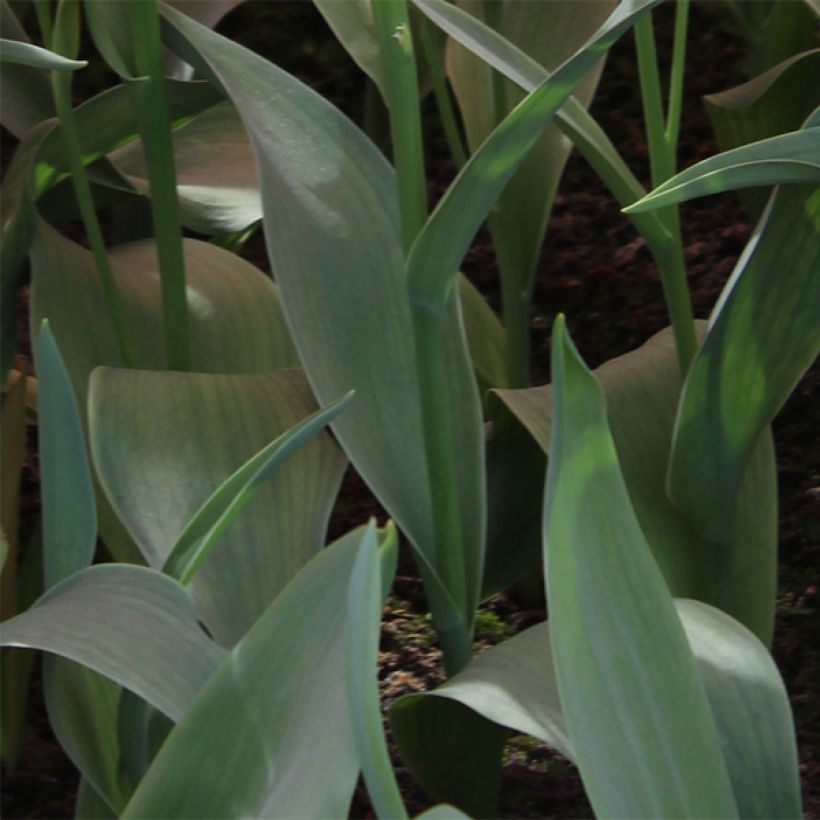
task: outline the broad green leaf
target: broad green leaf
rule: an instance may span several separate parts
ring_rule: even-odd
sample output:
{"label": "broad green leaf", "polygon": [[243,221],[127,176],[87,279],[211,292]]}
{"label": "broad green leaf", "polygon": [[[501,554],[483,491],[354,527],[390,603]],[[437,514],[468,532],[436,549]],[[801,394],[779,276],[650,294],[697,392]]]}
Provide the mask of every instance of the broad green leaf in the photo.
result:
{"label": "broad green leaf", "polygon": [[[174,46],[197,52],[205,70],[217,79],[235,105],[251,138],[260,172],[269,257],[301,359],[318,400],[324,403],[353,388],[357,402],[334,423],[334,432],[359,471],[417,549],[428,590],[435,599],[437,627],[447,629],[450,622],[470,623],[474,604],[457,609],[438,579],[431,516],[430,484],[425,461],[415,350],[402,256],[395,175],[377,148],[343,115],[322,98],[257,55],[165,9]],[[468,358],[455,299],[448,305],[450,319],[442,355],[448,374],[460,462],[458,471],[467,601],[476,602],[480,583],[484,537],[482,430],[479,399]]]}
{"label": "broad green leaf", "polygon": [[315,412],[275,439],[246,462],[217,489],[188,524],[165,561],[163,571],[187,583],[218,538],[250,501],[262,486],[275,472],[278,467],[328,425],[350,402],[353,397],[352,392],[335,402]]}
{"label": "broad green leaf", "polygon": [[[820,88],[814,81],[820,68],[820,50],[816,49],[792,56],[750,81],[722,92],[704,97],[704,101],[720,150],[725,151],[738,146],[798,129],[805,119],[820,102]],[[762,212],[770,192],[766,190],[752,191],[744,189],[740,197],[755,222]]]}
{"label": "broad green leaf", "polygon": [[416,780],[433,799],[450,803],[476,817],[497,817],[502,765],[502,754],[509,732],[454,700],[411,695],[394,701],[389,712],[390,724],[399,752]]}
{"label": "broad green leaf", "polygon": [[[729,612],[757,634],[766,644],[772,641],[776,587],[777,511],[776,468],[771,436],[766,434],[757,446],[738,501],[740,511],[730,545],[716,545],[703,537],[690,519],[671,502],[665,493],[665,480],[681,386],[673,335],[670,328],[653,337],[639,349],[605,363],[594,372],[606,396],[608,420],[631,503],[643,532],[674,596],[695,598],[718,605],[721,586],[728,585],[736,590]],[[527,390],[497,391],[498,396],[539,444],[545,454],[549,451],[552,387],[546,386]],[[488,567],[494,564],[490,553]],[[698,323],[701,334],[704,323]]]}
{"label": "broad green leaf", "polygon": [[554,382],[553,419],[544,510],[545,568],[553,660],[564,719],[587,794],[597,815],[632,817],[738,817],[713,715],[670,595],[631,506],[608,425],[603,392],[568,338],[562,317],[557,318],[553,334],[552,367]]}
{"label": "broad green leaf", "polygon": [[734,189],[783,183],[820,182],[820,125],[793,132],[739,147],[702,161],[672,177],[636,203],[623,210],[632,213],[675,204],[702,196],[715,194]]}
{"label": "broad green leaf", "polygon": [[371,5],[371,0],[314,0],[315,5],[339,41],[357,64],[381,91],[384,82],[381,58]]}
{"label": "broad green leaf", "polygon": [[471,158],[443,197],[411,248],[407,264],[408,287],[412,304],[432,312],[441,312],[447,304],[457,269],[469,244],[498,197],[529,151],[535,144],[562,104],[610,46],[641,16],[657,4],[658,0],[624,0],[587,44],[560,67],[509,114]]}
{"label": "broad green leaf", "polygon": [[25,42],[0,38],[0,63],[18,65],[50,71],[73,71],[85,67],[88,62],[68,59],[47,49]]}
{"label": "broad green leaf", "polygon": [[465,331],[470,354],[479,384],[484,389],[506,386],[506,343],[504,330],[498,318],[487,303],[478,289],[464,276],[459,273],[458,286]]}
{"label": "broad green leaf", "polygon": [[117,737],[117,716],[122,689],[108,678],[66,658],[47,655],[43,659],[43,685],[47,711],[52,729],[62,748],[83,777],[116,815],[124,809],[128,796],[119,774],[120,750]]}
{"label": "broad green leaf", "polygon": [[[17,138],[22,139],[34,126],[55,115],[48,74],[44,71],[6,63],[0,75],[0,122]],[[0,5],[0,36],[6,39],[28,43],[29,39],[7,0],[1,0]]]}
{"label": "broad green leaf", "polygon": [[345,646],[348,625],[345,610],[351,574],[365,531],[360,527],[321,552],[296,576],[227,657],[167,739],[125,811],[124,817],[194,817],[201,818],[254,817],[309,818],[346,816],[359,772],[359,762],[344,682]]}
{"label": "broad green leaf", "polygon": [[384,735],[377,677],[381,614],[386,590],[392,582],[397,558],[398,542],[395,528],[390,523],[383,548],[388,569],[386,580],[381,566],[375,523],[371,521],[363,537],[351,574],[346,603],[347,631],[345,646],[345,677],[349,708],[364,778],[372,804],[379,817],[406,818],[407,814],[398,788]]}
{"label": "broad green leaf", "polygon": [[[206,110],[173,132],[174,160],[182,221],[185,226],[200,233],[213,234],[239,232],[262,218],[262,208],[257,171],[250,143],[235,109],[229,102],[222,102]],[[109,157],[114,166],[143,194],[148,195],[149,185],[141,140],[114,151]]]}
{"label": "broad green leaf", "polygon": [[56,585],[39,599],[32,608],[3,624],[2,645],[40,649],[70,659],[104,675],[141,696],[173,720],[178,720],[191,703],[196,693],[217,667],[224,653],[200,628],[192,602],[183,588],[170,578],[148,568],[114,564],[101,564],[84,569]]}
{"label": "broad green leaf", "polygon": [[49,588],[92,563],[96,545],[97,527],[94,492],[81,419],[68,373],[47,321],[43,320],[39,333],[36,360],[38,379],[38,436],[43,514],[43,540],[45,589]]}
{"label": "broad green leaf", "polygon": [[74,816],[76,820],[116,820],[117,815],[89,781],[83,777],[80,782],[75,803]]}
{"label": "broad green leaf", "polygon": [[[260,373],[299,365],[284,322],[276,287],[257,269],[240,258],[209,243],[188,239],[185,244],[190,326],[194,368],[200,372]],[[98,365],[121,365],[118,349],[106,316],[99,279],[90,252],[41,223],[32,252],[32,320],[38,324],[46,317],[59,344],[78,397],[86,397],[89,372]],[[165,368],[160,287],[154,244],[148,240],[115,247],[110,253],[112,267],[123,298],[126,316],[143,366],[159,369]]]}
{"label": "broad green leaf", "polygon": [[[523,304],[522,311],[527,314],[538,255],[557,188],[571,145],[555,125],[551,125],[526,157],[502,193],[490,216],[490,225],[502,278],[513,283],[504,291]],[[484,22],[491,8],[497,18],[496,30],[547,70],[552,70],[574,54],[595,31],[615,5],[616,0],[601,0],[586,3],[582,15],[573,0],[544,3],[539,1],[513,0],[489,5],[477,0],[461,0],[459,6]],[[514,84],[494,77],[492,69],[482,59],[451,40],[448,45],[447,68],[462,115],[470,149],[475,152],[504,117],[520,102],[525,94]],[[602,66],[600,62],[575,89],[575,98],[583,108],[590,104]]]}
{"label": "broad green leaf", "polygon": [[[813,185],[790,185],[778,189],[727,284],[712,315],[707,335],[688,373],[678,411],[667,480],[669,494],[708,538],[718,541],[727,541],[745,512],[740,509],[739,494],[760,438],[770,435],[766,429],[820,349],[820,278],[820,187]],[[729,589],[730,603],[743,597],[743,589]]]}
{"label": "broad green leaf", "polygon": [[[681,599],[674,602],[697,665],[721,738],[723,751],[741,818],[800,817],[800,795],[794,731],[786,692],[772,657],[756,637],[725,613],[699,602]],[[419,706],[435,698],[454,700],[497,724],[546,742],[572,761],[575,756],[562,713],[551,654],[549,625],[543,622],[477,656],[468,667],[432,692],[404,697],[399,702],[412,701]]]}
{"label": "broad green leaf", "polygon": [[[192,518],[225,480],[263,448],[317,409],[303,374],[295,370],[261,375],[231,375],[139,371],[99,368],[91,378],[89,406],[90,439],[95,468],[110,503],[151,566],[162,568]],[[199,616],[217,641],[230,647],[246,632],[295,573],[324,545],[327,523],[345,468],[344,456],[324,432],[281,465],[207,555],[190,584]]]}

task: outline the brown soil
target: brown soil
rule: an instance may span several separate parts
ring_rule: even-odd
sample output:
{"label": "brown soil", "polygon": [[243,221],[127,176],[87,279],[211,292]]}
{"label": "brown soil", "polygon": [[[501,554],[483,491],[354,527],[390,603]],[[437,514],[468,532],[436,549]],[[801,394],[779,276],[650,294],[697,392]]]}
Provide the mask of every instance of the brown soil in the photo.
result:
{"label": "brown soil", "polygon": [[[659,280],[646,248],[583,160],[574,155],[569,161],[543,251],[532,318],[533,376],[536,383],[548,382],[549,332],[555,314],[564,311],[573,337],[590,367],[635,348],[668,323]],[[816,367],[803,379],[774,424],[778,455],[781,513],[781,574],[774,654],[791,697],[797,727],[806,817],[820,817],[820,706],[816,683],[820,678],[820,620],[817,597],[820,544],[820,451],[816,436],[820,372]],[[224,22],[224,31],[260,51],[289,55],[285,67],[301,75],[357,119],[361,116],[362,83],[306,3],[294,18],[280,4],[264,3],[241,8]],[[427,623],[424,594],[406,550],[384,616],[379,675],[385,705],[402,694],[432,688],[442,679],[440,657]],[[38,686],[35,682],[24,755],[15,773],[3,779],[3,816],[10,818],[72,817],[77,775],[51,735]],[[741,209],[731,194],[697,201],[682,208],[684,243],[693,303],[697,316],[706,317],[751,232]],[[730,71],[738,64],[739,45],[722,21],[717,3],[694,5],[680,164],[685,166],[717,151],[699,97],[731,85],[741,78]],[[503,779],[501,813],[504,817],[592,817],[575,769],[543,745],[512,743],[508,749]],[[612,52],[592,111],[646,185],[647,153],[642,132],[631,38],[627,35]],[[352,469],[347,475],[331,532],[336,535],[374,515],[385,516]],[[463,267],[498,308],[495,262],[485,235],[481,234],[468,254]],[[542,619],[544,612],[521,610],[509,596],[497,595],[482,607],[499,618],[505,636]],[[454,173],[439,139],[431,135],[433,196],[437,195]],[[414,813],[431,805],[397,756],[393,759],[409,810]],[[32,450],[27,465],[27,512],[30,519],[36,508],[36,456]],[[361,783],[350,816],[374,816]],[[659,40],[660,53],[668,53],[669,26],[663,26]],[[257,241],[247,251],[263,267],[264,254]],[[482,638],[489,644],[502,636],[492,630]]]}

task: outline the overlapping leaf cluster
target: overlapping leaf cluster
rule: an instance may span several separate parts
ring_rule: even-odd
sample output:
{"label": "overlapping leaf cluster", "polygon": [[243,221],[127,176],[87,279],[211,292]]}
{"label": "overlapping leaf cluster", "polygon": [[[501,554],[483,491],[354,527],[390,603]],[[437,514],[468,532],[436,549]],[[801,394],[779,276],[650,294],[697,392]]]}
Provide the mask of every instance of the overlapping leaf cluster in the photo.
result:
{"label": "overlapping leaf cluster", "polygon": [[[34,44],[3,1],[3,119],[20,143],[6,174],[4,203],[2,373],[11,375],[3,405],[3,645],[45,651],[44,689],[53,730],[82,775],[77,817],[346,817],[360,771],[379,817],[406,817],[383,732],[376,671],[381,610],[394,575],[400,529],[414,552],[449,677],[442,688],[396,700],[389,714],[398,749],[442,817],[496,813],[503,747],[511,731],[545,740],[577,764],[596,815],[607,817],[799,817],[801,803],[789,702],[770,656],[776,576],[776,494],[770,422],[820,348],[820,120],[814,104],[789,121],[786,77],[816,63],[816,52],[792,55],[747,86],[712,99],[717,133],[733,140],[728,151],[675,174],[688,3],[679,0],[668,98],[662,95],[650,12],[661,0],[597,0],[593,3],[458,0],[315,0],[316,6],[387,104],[393,161],[345,115],[290,74],[212,30],[236,2],[35,0],[43,47]],[[590,162],[642,234],[660,270],[672,326],[636,350],[589,372],[558,316],[552,338],[552,385],[530,388],[528,328],[537,257],[570,145]],[[777,185],[706,326],[691,319],[676,204],[699,195]],[[634,27],[655,190],[646,193],[587,109],[609,46]],[[474,658],[471,644],[477,605],[543,562],[549,620]],[[15,517],[26,403],[37,413],[42,471],[42,538],[20,558]],[[430,214],[426,200],[419,75],[433,91],[459,174]],[[349,459],[396,524],[364,524],[326,547],[327,525]],[[502,319],[457,269],[474,236],[487,220],[500,261]],[[97,51],[121,82],[74,109],[70,90],[83,16]],[[8,648],[4,656],[4,757],[14,765],[30,657]],[[14,371],[13,296],[30,261],[36,378]],[[233,253],[262,222],[272,279]],[[80,218],[90,250],[59,229]]]}

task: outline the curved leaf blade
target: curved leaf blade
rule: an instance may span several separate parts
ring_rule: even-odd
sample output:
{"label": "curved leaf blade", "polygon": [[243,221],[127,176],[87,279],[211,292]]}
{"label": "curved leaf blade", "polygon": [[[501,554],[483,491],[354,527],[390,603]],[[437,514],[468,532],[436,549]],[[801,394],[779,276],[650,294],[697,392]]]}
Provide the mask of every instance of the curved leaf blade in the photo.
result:
{"label": "curved leaf blade", "polygon": [[87,61],[79,61],[66,58],[47,49],[25,42],[0,38],[0,63],[18,65],[50,71],[74,71],[88,65]]}
{"label": "curved leaf blade", "polygon": [[191,704],[197,691],[212,674],[225,654],[201,629],[191,600],[179,583],[153,570],[130,565],[104,564],[86,568],[58,584],[38,600],[32,608],[3,624],[2,645],[41,649],[78,662],[135,692],[173,720],[178,720]]}
{"label": "curved leaf blade", "polygon": [[596,813],[607,816],[738,817],[717,731],[704,689],[670,595],[633,512],[607,422],[603,393],[567,336],[562,317],[557,318],[553,334],[552,367],[554,382],[553,420],[544,511],[545,570],[551,629],[552,653],[562,710],[584,785]]}
{"label": "curved leaf blade", "polygon": [[[162,567],[192,518],[233,473],[266,446],[317,409],[303,375],[296,370],[263,375],[233,375],[139,371],[98,368],[90,383],[89,418],[91,449],[97,473],[111,505],[152,567]],[[302,566],[324,546],[327,523],[341,480],[346,460],[326,433],[321,433],[278,469],[206,556],[190,584],[199,615],[217,642],[229,646],[239,640]]]}

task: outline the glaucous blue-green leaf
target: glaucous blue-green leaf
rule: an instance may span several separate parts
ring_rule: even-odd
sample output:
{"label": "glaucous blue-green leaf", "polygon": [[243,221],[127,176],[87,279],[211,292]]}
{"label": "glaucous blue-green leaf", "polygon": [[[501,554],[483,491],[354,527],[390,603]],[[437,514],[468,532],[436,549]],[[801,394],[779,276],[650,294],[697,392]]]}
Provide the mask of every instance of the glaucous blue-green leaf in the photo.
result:
{"label": "glaucous blue-green leaf", "polygon": [[[677,599],[675,605],[707,693],[718,730],[740,817],[800,817],[800,795],[794,732],[787,694],[777,669],[767,650],[753,634],[720,610],[693,600]],[[465,669],[430,693],[406,696],[396,703],[411,701],[420,706],[435,698],[454,700],[495,723],[546,742],[572,761],[575,756],[561,709],[551,653],[549,625],[545,623],[533,627],[477,656]]]}
{"label": "glaucous blue-green leaf", "polygon": [[368,75],[378,88],[382,89],[384,81],[381,58],[371,5],[372,0],[314,0],[315,5],[336,37],[359,67]]}
{"label": "glaucous blue-green leaf", "polygon": [[[238,115],[230,102],[224,101],[206,110],[172,133],[177,186],[182,221],[186,227],[204,234],[237,233],[262,218],[262,207],[256,166],[251,146]],[[148,194],[149,185],[141,141],[136,141],[110,154],[108,158],[142,194]]]}
{"label": "glaucous blue-green leaf", "polygon": [[448,804],[439,804],[428,809],[417,816],[419,818],[427,818],[427,820],[460,820],[460,818],[468,818],[469,816],[457,808]]}
{"label": "glaucous blue-green leaf", "polygon": [[406,818],[407,814],[397,784],[384,734],[377,676],[381,617],[385,594],[392,582],[397,558],[398,543],[395,527],[390,523],[383,546],[388,571],[383,573],[375,524],[372,520],[366,530],[351,573],[346,602],[347,632],[345,646],[345,680],[350,712],[364,779],[372,805],[379,817]]}
{"label": "glaucous blue-green leaf", "polygon": [[[282,313],[276,287],[262,272],[237,256],[208,243],[187,238],[184,243],[193,366],[196,371],[218,373],[262,373],[299,365]],[[90,252],[41,223],[32,252],[32,319],[38,323],[47,318],[59,344],[78,397],[86,396],[89,372],[98,365],[119,366],[121,362],[113,332],[108,322],[98,277]],[[114,247],[110,252],[111,263],[124,303],[125,312],[131,334],[136,341],[141,365],[162,370],[165,363],[160,286],[154,244],[147,240]]]}
{"label": "glaucous blue-green leaf", "polygon": [[724,541],[731,539],[737,521],[743,517],[738,499],[760,438],[770,435],[766,429],[820,349],[820,240],[820,186],[807,184],[783,186],[776,191],[711,315],[708,332],[689,370],[677,414],[667,484],[671,498],[692,518],[698,528],[711,540]]}
{"label": "glaucous blue-green leaf", "polygon": [[[771,435],[765,434],[757,445],[738,500],[740,513],[729,545],[714,544],[702,536],[691,520],[669,500],[664,487],[681,385],[672,330],[666,329],[632,352],[608,361],[594,372],[606,396],[607,417],[632,506],[646,538],[673,594],[726,606],[720,588],[735,590],[728,610],[767,644],[772,638],[776,589],[777,511],[776,470]],[[551,385],[525,390],[498,390],[496,394],[537,441],[544,453],[548,453],[553,394]],[[699,323],[699,331],[702,335],[705,323]]]}
{"label": "glaucous blue-green leaf", "polygon": [[[22,139],[33,127],[54,115],[54,108],[48,74],[41,70],[13,64],[5,64],[0,75],[0,121],[17,139]],[[14,40],[26,43],[31,41],[7,0],[1,0],[0,5],[0,36],[8,40]]]}
{"label": "glaucous blue-green leaf", "polygon": [[[512,283],[504,289],[506,299],[519,304],[505,305],[508,315],[524,316],[520,323],[529,332],[528,316],[531,292],[538,256],[555,194],[571,145],[555,125],[550,125],[512,177],[492,210],[489,221],[502,278]],[[487,4],[477,0],[460,0],[459,7],[487,23],[541,66],[551,71],[573,55],[595,31],[615,5],[616,0],[599,0],[585,3],[583,15],[572,0],[544,3],[539,1],[516,0]],[[449,40],[447,52],[447,71],[461,112],[470,149],[475,152],[501,121],[526,95],[515,84],[497,77],[490,66],[454,40]],[[599,62],[575,89],[574,96],[580,106],[589,106],[603,64]]]}
{"label": "glaucous blue-green leaf", "polygon": [[469,244],[500,194],[563,103],[611,45],[639,18],[657,4],[658,0],[626,0],[619,4],[590,40],[522,101],[503,121],[470,159],[443,197],[411,248],[407,264],[408,289],[413,304],[436,313],[442,311],[447,303],[458,267]]}
{"label": "glaucous blue-green leaf", "polygon": [[87,66],[87,61],[80,61],[68,59],[47,49],[25,42],[0,38],[0,63],[18,65],[50,71],[73,71]]}
{"label": "glaucous blue-green leaf", "polygon": [[38,380],[38,437],[43,519],[43,564],[46,589],[91,564],[96,545],[97,527],[94,491],[81,419],[70,378],[47,321],[44,320],[39,331],[36,361]]}
{"label": "glaucous blue-green leaf", "polygon": [[192,601],[183,587],[169,577],[148,568],[114,564],[102,564],[86,568],[51,588],[28,610],[3,624],[2,645],[39,649],[70,659],[104,675],[141,696],[173,720],[178,720],[190,705],[196,693],[214,671],[224,655],[224,651],[207,637],[199,625]]}
{"label": "glaucous blue-green leaf", "polygon": [[[814,81],[820,69],[820,49],[815,49],[791,56],[748,82],[722,92],[705,96],[704,103],[721,151],[798,129],[805,119],[820,102],[820,88]],[[740,193],[742,201],[755,221],[759,218],[771,191],[743,189]]]}
{"label": "glaucous blue-green leaf", "polygon": [[623,210],[630,213],[667,206],[699,197],[741,188],[784,183],[799,183],[820,182],[820,125],[737,147],[702,161],[672,177],[636,203]]}
{"label": "glaucous blue-green leaf", "polygon": [[415,349],[405,280],[395,175],[378,149],[338,110],[295,79],[249,51],[166,9],[163,13],[169,25],[168,39],[178,48],[196,52],[206,72],[220,83],[238,110],[252,141],[260,173],[268,252],[291,329],[311,386],[322,404],[353,388],[358,399],[334,424],[334,432],[362,476],[415,545],[428,589],[439,600],[437,624],[447,630],[449,621],[470,622],[478,595],[484,542],[483,433],[479,402],[455,299],[450,301],[446,343],[441,352],[447,371],[459,460],[457,479],[464,550],[466,607],[455,607],[438,578],[431,517],[430,483],[426,466]]}
{"label": "glaucous blue-green leaf", "polygon": [[163,571],[187,584],[222,533],[242,511],[264,484],[286,460],[320,432],[349,404],[353,396],[352,392],[333,403],[316,411],[279,436],[253,456],[220,485],[190,521],[165,561]]}
{"label": "glaucous blue-green leaf", "polygon": [[[162,568],[192,518],[228,477],[269,444],[317,409],[301,371],[246,375],[136,371],[100,367],[92,376],[89,397],[89,430],[94,466],[112,507],[151,566]],[[199,616],[219,643],[232,646],[251,626],[292,577],[324,544],[328,519],[340,484],[346,461],[327,433],[322,433],[280,466],[206,555],[190,584]]]}
{"label": "glaucous blue-green leaf", "polygon": [[507,386],[506,366],[506,340],[503,326],[478,289],[463,275],[459,274],[458,285],[466,336],[473,365],[480,386],[485,389]]}
{"label": "glaucous blue-green leaf", "polygon": [[345,611],[351,575],[366,530],[360,527],[321,552],[297,575],[236,646],[171,733],[125,811],[124,817],[225,817],[306,818],[347,816],[360,767],[344,679],[347,620]]}
{"label": "glaucous blue-green leaf", "polygon": [[603,391],[583,363],[566,332],[563,317],[558,316],[552,338],[553,414],[544,509],[544,543],[546,588],[550,611],[551,652],[567,731],[589,800],[599,816],[638,817],[738,817],[738,813],[711,708],[668,589],[633,511],[608,424]]}
{"label": "glaucous blue-green leaf", "polygon": [[78,820],[116,820],[118,815],[111,808],[105,800],[89,781],[84,776],[80,781],[75,802],[74,817]]}

